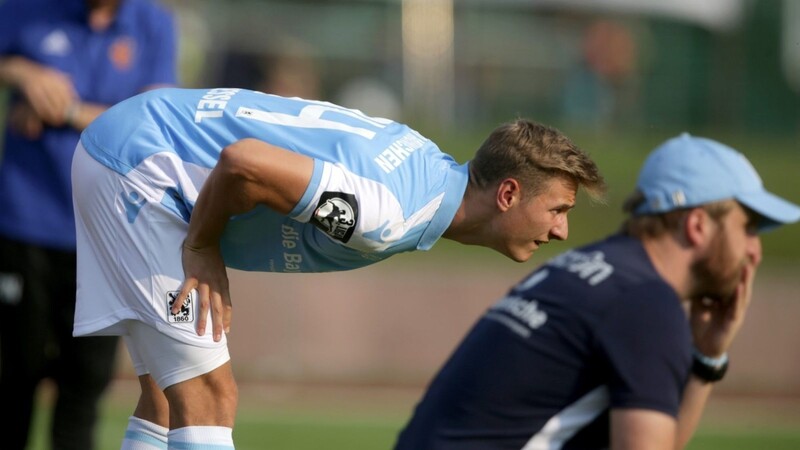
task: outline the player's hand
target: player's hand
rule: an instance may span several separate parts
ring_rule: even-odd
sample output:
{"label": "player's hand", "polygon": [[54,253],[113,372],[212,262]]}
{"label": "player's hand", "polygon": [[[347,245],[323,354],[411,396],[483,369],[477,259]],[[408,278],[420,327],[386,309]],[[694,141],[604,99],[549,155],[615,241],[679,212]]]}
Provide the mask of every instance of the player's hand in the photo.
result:
{"label": "player's hand", "polygon": [[17,103],[12,106],[8,113],[9,118],[8,122],[10,131],[25,137],[30,140],[34,140],[39,138],[44,128],[44,124],[41,119],[27,102],[22,101]]}
{"label": "player's hand", "polygon": [[[178,299],[183,299],[190,295],[191,290],[195,289],[198,295],[197,334],[201,336],[205,334],[207,319],[210,310],[212,322],[213,339],[218,342],[222,337],[223,332],[228,333],[230,329],[232,306],[226,269],[218,246],[199,248],[192,247],[184,242],[182,249],[182,256],[185,278]],[[170,312],[174,315],[180,311],[181,301],[175,301]]]}
{"label": "player's hand", "polygon": [[53,126],[63,126],[65,122],[68,108],[79,99],[70,77],[63,72],[29,61],[20,64],[16,85],[36,113],[44,123]]}
{"label": "player's hand", "polygon": [[690,320],[695,346],[701,353],[710,357],[718,357],[726,352],[742,325],[752,296],[752,290],[758,262],[750,262],[743,267],[741,277],[733,295],[730,299],[696,299],[691,302]]}

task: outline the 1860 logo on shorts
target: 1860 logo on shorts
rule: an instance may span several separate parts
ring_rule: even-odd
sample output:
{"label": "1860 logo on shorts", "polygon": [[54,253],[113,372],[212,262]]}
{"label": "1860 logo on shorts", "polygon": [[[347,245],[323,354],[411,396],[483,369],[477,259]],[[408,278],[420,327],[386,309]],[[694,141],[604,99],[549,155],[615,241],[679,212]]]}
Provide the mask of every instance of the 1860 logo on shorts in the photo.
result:
{"label": "1860 logo on shorts", "polygon": [[171,314],[171,309],[181,291],[169,291],[166,293],[167,313],[167,318],[169,323],[190,323],[194,321],[194,291],[190,291],[189,295],[184,298],[182,304],[180,311],[176,314]]}

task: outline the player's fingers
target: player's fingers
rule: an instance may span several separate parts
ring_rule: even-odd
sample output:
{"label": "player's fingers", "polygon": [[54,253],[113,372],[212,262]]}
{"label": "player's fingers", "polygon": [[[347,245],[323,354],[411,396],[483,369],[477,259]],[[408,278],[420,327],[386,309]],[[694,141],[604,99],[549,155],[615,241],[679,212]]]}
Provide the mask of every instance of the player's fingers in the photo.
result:
{"label": "player's fingers", "polygon": [[230,333],[230,329],[232,317],[232,303],[229,295],[224,293],[223,298],[223,326],[225,334]]}
{"label": "player's fingers", "polygon": [[176,314],[180,312],[183,301],[191,294],[191,290],[195,288],[197,284],[197,279],[190,278],[185,280],[178,295],[173,303],[171,307],[171,314]]}
{"label": "player's fingers", "polygon": [[734,313],[737,317],[743,316],[750,303],[752,296],[752,290],[755,272],[755,266],[749,264],[744,266],[742,273],[742,279],[737,287],[736,296],[736,307]]}
{"label": "player's fingers", "polygon": [[54,107],[52,101],[48,97],[46,92],[42,88],[36,87],[29,90],[26,97],[29,105],[38,116],[43,118],[52,114]]}
{"label": "player's fingers", "polygon": [[222,297],[219,293],[213,292],[211,295],[211,314],[212,320],[213,340],[216,342],[220,341],[222,337],[223,325],[224,320],[223,313]]}
{"label": "player's fingers", "polygon": [[199,306],[198,311],[197,332],[198,336],[203,336],[205,333],[207,322],[207,317],[209,313],[209,286],[206,284],[201,284],[197,287],[198,295],[198,302]]}
{"label": "player's fingers", "polygon": [[701,322],[708,322],[711,318],[712,310],[715,306],[715,301],[707,297],[691,300],[690,307],[690,312],[692,319]]}
{"label": "player's fingers", "polygon": [[68,107],[72,100],[70,96],[60,90],[49,89],[44,85],[36,89],[32,89],[28,98],[31,105],[40,117],[46,122],[53,123],[61,120],[67,107]]}
{"label": "player's fingers", "polygon": [[40,119],[29,105],[20,103],[14,106],[8,113],[8,123],[9,129],[24,136],[29,139],[33,140],[38,138],[43,130],[43,126]]}

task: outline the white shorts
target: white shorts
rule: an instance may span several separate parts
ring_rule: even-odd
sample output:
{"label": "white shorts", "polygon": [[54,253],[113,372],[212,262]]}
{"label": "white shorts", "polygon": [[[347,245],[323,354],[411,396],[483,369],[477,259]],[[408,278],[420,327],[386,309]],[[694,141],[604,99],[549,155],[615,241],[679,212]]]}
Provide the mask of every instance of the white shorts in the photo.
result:
{"label": "white shorts", "polygon": [[123,337],[129,352],[137,376],[150,374],[159,387],[163,390],[172,385],[212,371],[231,359],[226,345],[213,348],[192,346],[176,340],[159,332],[152,327],[137,320],[127,320],[122,323],[127,329],[127,334]]}
{"label": "white shorts", "polygon": [[124,176],[95,161],[79,143],[73,160],[72,173],[77,239],[77,301],[73,334],[77,336],[96,335],[128,335],[130,331],[125,321],[138,320],[177,341],[191,346],[211,348],[228,347],[225,335],[219,343],[213,341],[209,316],[204,336],[198,336],[195,329],[197,301],[195,291],[186,299],[180,314],[172,315],[169,311],[170,304],[178,293],[184,278],[181,247],[188,228],[186,220],[169,207],[169,189],[176,186],[174,168],[165,163],[141,169],[149,171],[145,174],[136,168]]}

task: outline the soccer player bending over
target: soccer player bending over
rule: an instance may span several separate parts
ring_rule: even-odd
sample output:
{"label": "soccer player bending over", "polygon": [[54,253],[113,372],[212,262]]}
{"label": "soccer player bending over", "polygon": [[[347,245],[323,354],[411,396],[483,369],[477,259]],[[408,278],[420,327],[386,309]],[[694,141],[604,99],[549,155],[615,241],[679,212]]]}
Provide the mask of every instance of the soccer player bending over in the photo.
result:
{"label": "soccer player bending over", "polygon": [[122,449],[163,448],[233,448],[232,431],[238,398],[224,332],[230,326],[231,308],[226,267],[252,271],[311,272],[349,270],[377,262],[399,252],[429,250],[440,237],[493,249],[516,261],[527,261],[539,246],[568,237],[567,213],[575,204],[576,190],[583,185],[590,194],[600,195],[604,183],[593,161],[557,130],[523,119],[498,127],[479,148],[472,162],[458,164],[429,140],[405,125],[328,103],[275,96],[247,90],[221,88],[208,90],[163,89],[124,101],[100,116],[82,135],[72,166],[78,249],[78,296],[74,335],[123,335],[143,391],[125,437]]}

